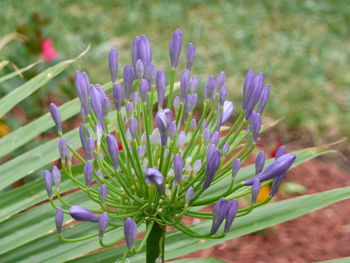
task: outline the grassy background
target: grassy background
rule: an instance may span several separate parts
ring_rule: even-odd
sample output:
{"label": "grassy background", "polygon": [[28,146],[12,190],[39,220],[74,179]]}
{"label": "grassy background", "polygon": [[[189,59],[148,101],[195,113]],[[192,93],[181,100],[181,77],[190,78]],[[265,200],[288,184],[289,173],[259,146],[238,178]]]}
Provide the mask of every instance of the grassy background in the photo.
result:
{"label": "grassy background", "polygon": [[[53,39],[55,47],[59,52],[61,58],[70,58],[77,55],[91,42],[92,48],[75,68],[89,72],[94,83],[103,83],[109,80],[109,76],[106,58],[110,47],[117,47],[120,54],[120,65],[130,63],[130,49],[133,38],[140,34],[146,34],[153,45],[154,60],[158,68],[169,69],[169,62],[167,46],[173,32],[177,27],[183,30],[185,43],[193,42],[197,49],[197,56],[193,70],[200,78],[203,83],[211,73],[216,74],[223,70],[227,73],[230,96],[239,104],[244,74],[249,68],[266,73],[266,82],[271,84],[272,92],[271,100],[267,108],[268,115],[274,118],[285,117],[284,123],[288,128],[312,132],[315,139],[327,141],[350,133],[349,115],[350,101],[350,3],[346,0],[315,1],[317,0],[261,1],[114,1],[102,0],[98,1],[40,0],[25,1],[19,0],[1,0],[0,37],[15,30],[17,25],[27,23],[31,14],[36,11],[51,19],[51,23],[44,29],[45,36]],[[13,42],[0,52],[1,60],[11,58],[23,53],[23,44]],[[23,60],[23,66],[31,61]],[[70,75],[75,74],[72,69]]]}

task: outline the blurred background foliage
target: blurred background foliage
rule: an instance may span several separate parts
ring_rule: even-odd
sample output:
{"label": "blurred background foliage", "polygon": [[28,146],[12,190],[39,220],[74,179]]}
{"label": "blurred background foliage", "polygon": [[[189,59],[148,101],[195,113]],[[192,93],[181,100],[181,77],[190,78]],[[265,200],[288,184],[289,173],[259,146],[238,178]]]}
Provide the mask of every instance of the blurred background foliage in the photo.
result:
{"label": "blurred background foliage", "polygon": [[[154,60],[159,67],[168,68],[169,60],[167,50],[169,40],[175,28],[181,28],[184,33],[184,43],[193,42],[197,49],[197,56],[193,70],[200,78],[202,84],[206,81],[209,73],[227,72],[230,95],[238,105],[240,99],[244,74],[249,68],[264,72],[267,82],[271,84],[272,96],[267,108],[268,115],[275,119],[285,117],[283,124],[287,129],[310,134],[315,143],[328,142],[350,133],[349,115],[350,99],[350,11],[349,0],[339,0],[318,1],[314,0],[218,1],[187,0],[175,1],[116,1],[102,0],[98,1],[38,0],[25,1],[17,0],[1,0],[0,9],[5,10],[0,17],[0,36],[15,32],[23,33],[23,28],[29,30],[32,39],[37,37],[38,26],[42,38],[51,38],[59,56],[52,62],[74,57],[83,51],[90,42],[93,48],[74,67],[88,72],[93,82],[104,83],[108,81],[107,52],[113,47],[118,48],[120,56],[120,66],[130,62],[130,44],[136,35],[146,34],[153,45]],[[74,70],[71,69],[32,96],[31,101],[25,100],[22,104],[29,119],[46,112],[48,103],[47,97],[51,94],[56,98],[51,100],[65,101],[67,97],[75,96],[73,81]],[[1,60],[10,60],[20,68],[32,63],[39,58],[37,50],[23,41],[13,41],[0,50]],[[8,92],[14,82],[0,83],[2,96]],[[13,126],[20,125],[9,117],[7,121]],[[38,71],[48,65],[44,63],[36,67]],[[20,77],[12,81],[22,82]],[[184,51],[182,55],[184,65]]]}

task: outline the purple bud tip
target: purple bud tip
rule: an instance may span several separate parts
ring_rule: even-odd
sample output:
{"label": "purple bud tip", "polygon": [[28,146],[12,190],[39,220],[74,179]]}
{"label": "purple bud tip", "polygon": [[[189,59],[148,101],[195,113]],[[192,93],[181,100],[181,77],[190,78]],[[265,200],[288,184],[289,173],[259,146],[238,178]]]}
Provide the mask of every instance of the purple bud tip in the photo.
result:
{"label": "purple bud tip", "polygon": [[113,95],[114,101],[117,111],[120,111],[121,109],[122,104],[123,100],[123,88],[121,84],[119,83],[117,83],[117,84],[113,86]]}
{"label": "purple bud tip", "polygon": [[265,164],[266,157],[265,152],[259,152],[256,158],[255,166],[256,172],[256,174],[259,174],[262,170]]}
{"label": "purple bud tip", "polygon": [[190,42],[187,48],[186,56],[187,62],[187,69],[190,70],[191,70],[193,63],[193,62],[195,58],[195,46],[191,43]]}
{"label": "purple bud tip", "polygon": [[[88,160],[92,160],[94,158],[95,142],[93,138],[91,137],[89,137],[86,142],[86,157]],[[100,126],[102,127],[101,124]]]}
{"label": "purple bud tip", "polygon": [[282,145],[283,146],[280,146],[277,150],[275,154],[275,159],[276,159],[285,154],[286,154],[286,147]]}
{"label": "purple bud tip", "polygon": [[226,220],[224,229],[224,233],[227,233],[229,231],[236,216],[238,208],[238,203],[237,199],[233,199],[229,205],[228,208],[226,216]]}
{"label": "purple bud tip", "polygon": [[185,196],[185,200],[188,205],[194,196],[195,194],[195,193],[193,188],[191,187],[190,186],[186,192]]}
{"label": "purple bud tip", "polygon": [[147,104],[148,98],[148,93],[150,90],[150,85],[148,80],[144,79],[142,79],[140,85],[140,91],[143,102],[146,102]]}
{"label": "purple bud tip", "polygon": [[91,186],[91,182],[93,173],[93,164],[91,160],[87,161],[84,167],[84,172],[85,182],[86,186],[90,187]]}
{"label": "purple bud tip", "polygon": [[213,219],[212,226],[210,232],[211,235],[215,234],[218,230],[219,228],[226,216],[228,208],[228,202],[225,198],[221,198],[215,205],[213,211]]}
{"label": "purple bud tip", "polygon": [[53,120],[54,120],[56,127],[58,133],[62,133],[62,129],[61,116],[59,109],[54,103],[51,103],[50,106],[50,112]]}
{"label": "purple bud tip", "polygon": [[187,95],[190,88],[190,80],[191,80],[190,76],[190,72],[187,69],[183,70],[183,71],[181,75],[180,84],[180,97],[181,101],[185,101],[186,95]]}
{"label": "purple bud tip", "polygon": [[155,186],[159,194],[161,194],[163,193],[164,183],[164,178],[162,174],[156,167],[151,167],[153,168],[148,168],[144,177],[144,179],[147,184],[151,184]]}
{"label": "purple bud tip", "polygon": [[161,108],[163,107],[164,100],[166,87],[166,77],[164,71],[161,71],[161,70],[157,72],[156,77],[156,84],[158,96],[158,107]]}
{"label": "purple bud tip", "polygon": [[234,106],[232,102],[230,101],[224,101],[223,107],[223,111],[221,121],[221,125],[223,124],[231,117],[234,110]]}
{"label": "purple bud tip", "polygon": [[260,191],[260,180],[257,178],[253,180],[251,192],[252,198],[252,203],[255,204],[259,193]]}
{"label": "purple bud tip", "polygon": [[131,118],[129,123],[129,127],[131,134],[132,138],[135,139],[136,137],[137,132],[138,128],[138,122],[135,118]]}
{"label": "purple bud tip", "polygon": [[183,171],[184,165],[183,160],[181,156],[182,155],[176,154],[174,158],[174,162],[173,166],[175,178],[174,179],[175,183],[178,184],[180,183],[181,177]]}
{"label": "purple bud tip", "polygon": [[43,173],[44,184],[49,198],[53,197],[52,196],[52,180],[53,180],[51,172],[47,170],[46,169]]}
{"label": "purple bud tip", "polygon": [[80,206],[74,205],[69,209],[69,211],[70,215],[76,220],[81,221],[96,222],[100,221],[99,220],[98,216],[94,215],[92,212],[85,208]]}
{"label": "purple bud tip", "polygon": [[104,232],[108,225],[109,218],[107,213],[105,211],[104,214],[103,212],[99,218],[99,236],[101,239],[104,235]]}
{"label": "purple bud tip", "polygon": [[191,88],[192,92],[195,92],[198,88],[199,85],[199,81],[198,76],[194,76],[192,79],[191,84]]}
{"label": "purple bud tip", "polygon": [[61,233],[62,229],[63,222],[64,218],[64,216],[62,208],[61,209],[60,207],[56,209],[55,220],[56,227],[57,233]]}
{"label": "purple bud tip", "polygon": [[171,123],[172,113],[169,109],[162,109],[164,110],[159,110],[156,115],[156,123],[159,130],[161,134],[161,140],[162,146],[165,146],[167,142],[167,135],[170,123]]}
{"label": "purple bud tip", "polygon": [[179,57],[181,52],[182,46],[182,33],[180,29],[177,29],[173,35],[173,37],[169,44],[169,53],[171,61],[171,65],[174,69],[175,68],[178,66]]}
{"label": "purple bud tip", "polygon": [[230,144],[227,142],[226,141],[222,148],[223,153],[226,154],[227,154],[230,148]]}
{"label": "purple bud tip", "polygon": [[235,176],[237,174],[241,167],[241,160],[239,159],[237,159],[233,161],[232,166],[232,176]]}
{"label": "purple bud tip", "polygon": [[108,58],[109,66],[112,82],[116,82],[117,77],[118,61],[118,52],[114,47],[109,53]]}
{"label": "purple bud tip", "polygon": [[219,167],[220,163],[220,150],[213,144],[212,144],[208,147],[207,151],[206,156],[206,172],[205,179],[203,185],[203,189],[207,189],[210,185],[213,179],[215,174]]}
{"label": "purple bud tip", "polygon": [[133,248],[135,244],[137,232],[137,226],[135,222],[130,218],[129,218],[125,221],[124,226],[124,234],[127,245],[127,246],[129,250]]}
{"label": "purple bud tip", "polygon": [[100,192],[101,202],[104,203],[105,203],[107,195],[108,195],[108,187],[104,184],[103,183],[100,187]]}
{"label": "purple bud tip", "polygon": [[68,150],[66,146],[66,141],[63,137],[59,139],[59,146],[58,144],[60,156],[61,162],[64,162],[66,154]]}
{"label": "purple bud tip", "polygon": [[115,137],[111,134],[109,134],[106,139],[108,151],[110,156],[112,160],[114,169],[118,169],[119,167],[119,160],[118,149],[118,145]]}
{"label": "purple bud tip", "polygon": [[216,145],[218,144],[220,139],[220,135],[218,131],[215,131],[212,135],[210,140],[210,144],[214,144]]}
{"label": "purple bud tip", "polygon": [[102,136],[103,134],[103,130],[102,126],[98,123],[96,126],[96,132],[95,130],[96,138],[97,145],[101,145]]}
{"label": "purple bud tip", "polygon": [[141,80],[143,78],[144,74],[144,66],[143,62],[139,59],[136,61],[135,72],[135,73],[138,79]]}
{"label": "purple bud tip", "polygon": [[134,79],[134,75],[133,70],[131,65],[126,65],[124,68],[123,76],[125,91],[125,98],[128,99],[130,98],[131,90],[132,92],[132,87]]}
{"label": "purple bud tip", "polygon": [[258,109],[259,110],[257,110],[259,114],[262,114],[268,101],[270,94],[270,89],[269,85],[265,85],[262,90],[259,99],[258,104],[259,102]]}
{"label": "purple bud tip", "polygon": [[54,183],[55,181],[56,188],[59,188],[60,186],[61,179],[61,175],[60,171],[57,166],[53,166],[52,172],[52,176]]}

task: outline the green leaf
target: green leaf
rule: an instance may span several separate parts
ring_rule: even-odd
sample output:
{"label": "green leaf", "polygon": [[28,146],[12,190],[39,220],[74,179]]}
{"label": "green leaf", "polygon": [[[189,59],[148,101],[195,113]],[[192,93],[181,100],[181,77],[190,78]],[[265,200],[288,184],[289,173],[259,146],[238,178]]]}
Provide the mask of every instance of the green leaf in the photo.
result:
{"label": "green leaf", "polygon": [[[42,62],[42,60],[38,60],[40,61],[37,61],[29,65],[28,66],[21,69],[19,69],[11,73],[5,75],[1,77],[0,78],[0,83],[1,83],[18,75],[19,75],[24,72],[30,69],[38,64]],[[1,70],[1,65],[0,68]]]}
{"label": "green leaf", "polygon": [[350,261],[350,257],[342,257],[344,258],[340,258],[328,260],[320,262],[317,263],[349,263]]}
{"label": "green leaf", "polygon": [[[307,195],[291,199],[273,203],[257,208],[250,214],[244,217],[238,218],[235,221],[230,232],[223,239],[198,239],[190,237],[180,232],[172,232],[167,234],[165,243],[166,253],[165,252],[166,259],[170,259],[178,257],[219,244],[228,240],[264,229],[283,222],[293,219],[310,212],[324,207],[342,200],[348,199],[350,195],[350,187],[345,187],[311,195]],[[122,255],[116,248],[112,248],[84,256],[72,261],[75,262],[105,262],[103,263],[113,262]],[[192,226],[192,230],[203,232],[211,227],[211,221],[205,221]],[[144,254],[138,254],[129,259],[132,262],[143,262]]]}
{"label": "green leaf", "polygon": [[170,262],[174,263],[221,263],[226,262],[215,258],[185,258],[187,259],[183,259],[172,261]]}
{"label": "green leaf", "polygon": [[77,61],[77,59],[86,53],[88,49],[87,48],[84,52],[75,59],[68,60],[61,62],[54,66],[47,69],[41,73],[6,95],[0,101],[1,108],[0,109],[0,119],[10,110],[21,101],[26,98],[53,78],[60,73],[70,64]]}

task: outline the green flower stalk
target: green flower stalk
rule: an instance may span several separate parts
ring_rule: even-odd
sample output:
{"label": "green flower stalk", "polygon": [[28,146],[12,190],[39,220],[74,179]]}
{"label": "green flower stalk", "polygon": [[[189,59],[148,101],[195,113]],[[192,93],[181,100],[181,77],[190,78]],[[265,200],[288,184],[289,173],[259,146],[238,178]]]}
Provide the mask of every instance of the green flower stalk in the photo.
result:
{"label": "green flower stalk", "polygon": [[[59,108],[52,104],[51,110],[60,138],[58,147],[61,158],[61,173],[55,166],[52,172],[44,171],[44,182],[50,202],[57,212],[55,220],[59,239],[65,242],[73,242],[96,238],[103,247],[109,247],[122,240],[127,241],[122,263],[128,256],[146,249],[146,262],[164,262],[166,226],[170,226],[192,237],[201,238],[219,238],[225,236],[234,225],[234,219],[248,214],[255,208],[269,201],[276,192],[285,174],[295,159],[295,155],[280,151],[280,156],[264,170],[265,155],[260,153],[257,160],[256,175],[244,182],[235,182],[236,175],[254,149],[261,126],[261,115],[269,97],[270,86],[264,84],[264,74],[249,70],[245,78],[242,108],[237,114],[237,118],[233,120],[234,104],[226,99],[227,91],[225,72],[220,72],[217,77],[211,74],[201,90],[197,76],[191,76],[190,72],[195,56],[195,46],[190,43],[187,50],[187,67],[179,75],[179,60],[182,48],[182,32],[177,29],[169,45],[171,64],[168,81],[164,70],[156,72],[152,57],[152,48],[146,36],[135,37],[132,47],[132,64],[124,66],[123,79],[118,79],[118,53],[115,48],[109,53],[108,60],[113,90],[112,96],[115,110],[111,109],[109,98],[101,85],[92,84],[86,72],[77,72],[75,83],[77,94],[81,102],[82,123],[79,132],[83,155],[74,149],[73,144],[65,139],[61,128]],[[69,178],[75,186],[85,193],[90,202],[87,207],[67,203],[61,195],[59,187],[61,176]],[[69,239],[64,237],[65,231],[63,213],[77,220],[96,225],[96,234]],[[212,228],[197,232],[183,222],[183,216],[212,220]],[[269,198],[262,202],[256,202],[261,183],[275,185]],[[224,179],[229,179],[227,189],[218,195],[207,194],[207,190]],[[84,177],[73,173],[72,163],[73,155],[82,163]],[[247,207],[238,209],[238,197],[252,196],[252,203]],[[105,243],[105,233],[121,229],[114,242]],[[198,212],[203,205],[214,205],[213,212]],[[143,224],[145,228],[145,234],[137,241],[137,231],[141,229]],[[228,127],[224,125],[229,119],[234,122]],[[178,73],[181,82],[176,84],[175,78]],[[200,109],[200,115],[195,112],[195,108]],[[53,181],[57,187],[53,192]]]}

